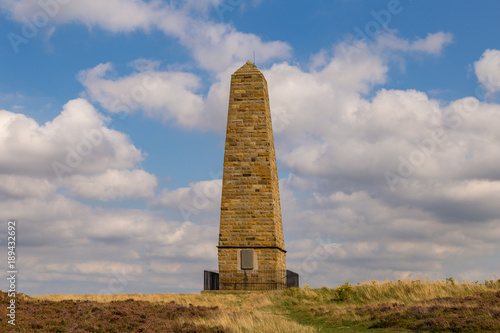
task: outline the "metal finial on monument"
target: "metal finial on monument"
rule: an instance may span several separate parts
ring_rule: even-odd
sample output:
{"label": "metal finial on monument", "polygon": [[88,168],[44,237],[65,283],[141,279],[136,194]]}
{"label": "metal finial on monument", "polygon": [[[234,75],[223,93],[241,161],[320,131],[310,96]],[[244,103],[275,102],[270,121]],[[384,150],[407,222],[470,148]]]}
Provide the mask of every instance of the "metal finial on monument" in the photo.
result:
{"label": "metal finial on monument", "polygon": [[256,65],[255,60],[255,51],[253,51],[253,64]]}

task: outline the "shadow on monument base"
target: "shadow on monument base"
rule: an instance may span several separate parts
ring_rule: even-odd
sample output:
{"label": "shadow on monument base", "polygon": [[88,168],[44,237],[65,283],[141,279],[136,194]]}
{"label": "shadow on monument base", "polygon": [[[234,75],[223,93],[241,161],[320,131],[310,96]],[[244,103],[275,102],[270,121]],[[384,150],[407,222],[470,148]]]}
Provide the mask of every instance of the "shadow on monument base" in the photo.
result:
{"label": "shadow on monument base", "polygon": [[[204,270],[204,290],[220,290],[219,281],[219,273],[212,271],[208,271]],[[299,274],[289,270],[286,270],[286,289],[294,287],[297,288],[299,287]],[[274,289],[273,286],[267,286],[264,288],[257,284],[236,284],[234,290],[267,290],[282,289],[277,286]]]}

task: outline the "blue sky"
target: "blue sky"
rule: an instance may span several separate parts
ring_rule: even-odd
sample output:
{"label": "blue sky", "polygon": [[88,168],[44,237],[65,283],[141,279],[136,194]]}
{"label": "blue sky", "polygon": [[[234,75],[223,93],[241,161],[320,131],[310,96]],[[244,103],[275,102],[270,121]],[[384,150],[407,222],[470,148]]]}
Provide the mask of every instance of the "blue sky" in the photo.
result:
{"label": "blue sky", "polygon": [[302,282],[316,287],[366,281],[406,278],[481,280],[498,277],[500,214],[499,128],[500,54],[499,2],[386,0],[301,1],[215,0],[159,1],[0,0],[2,38],[0,48],[0,211],[3,221],[13,218],[19,220],[19,289],[27,294],[145,292],[194,292],[202,289],[202,270],[216,269],[221,180],[230,74],[254,57],[269,84],[278,167],[288,267],[302,275]]}

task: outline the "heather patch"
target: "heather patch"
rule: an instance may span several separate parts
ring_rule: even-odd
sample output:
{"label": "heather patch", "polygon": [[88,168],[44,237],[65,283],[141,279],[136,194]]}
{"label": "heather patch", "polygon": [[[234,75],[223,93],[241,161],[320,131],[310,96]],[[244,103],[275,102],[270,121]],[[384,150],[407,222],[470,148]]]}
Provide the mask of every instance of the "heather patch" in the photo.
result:
{"label": "heather patch", "polygon": [[73,332],[77,333],[90,332],[100,333],[149,332],[193,333],[197,332],[210,333],[223,333],[230,332],[229,329],[219,326],[209,326],[190,323],[196,319],[205,318],[216,315],[221,310],[216,306],[211,307],[190,305],[185,306],[170,302],[153,303],[145,301],[137,301],[130,299],[123,301],[114,301],[107,303],[100,303],[93,301],[65,300],[61,301],[35,300],[21,294],[17,298],[18,319],[15,326],[8,324],[6,318],[6,311],[8,299],[7,294],[2,292],[0,296],[0,325],[4,332],[24,331],[29,332]]}

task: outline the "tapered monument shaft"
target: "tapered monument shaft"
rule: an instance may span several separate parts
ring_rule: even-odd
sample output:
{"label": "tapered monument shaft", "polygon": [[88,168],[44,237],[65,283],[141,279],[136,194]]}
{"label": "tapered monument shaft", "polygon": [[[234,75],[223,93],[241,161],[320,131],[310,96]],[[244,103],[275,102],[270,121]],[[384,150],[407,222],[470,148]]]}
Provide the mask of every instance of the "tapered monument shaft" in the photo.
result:
{"label": "tapered monument shaft", "polygon": [[230,93],[225,150],[219,240],[218,246],[220,283],[221,289],[231,290],[238,289],[281,289],[286,287],[285,269],[285,253],[276,162],[267,83],[263,75],[254,64],[249,61],[232,75]]}

